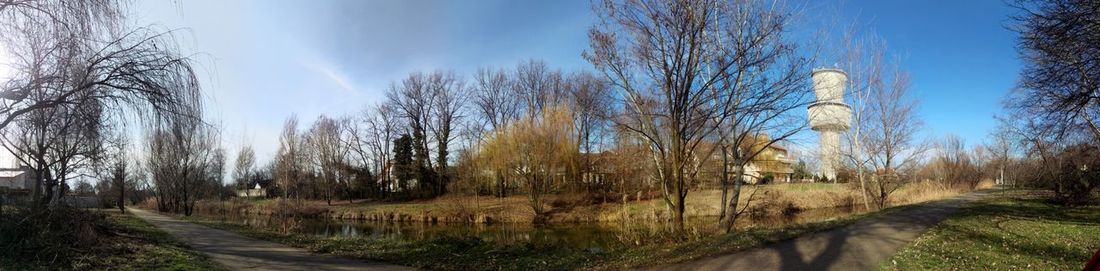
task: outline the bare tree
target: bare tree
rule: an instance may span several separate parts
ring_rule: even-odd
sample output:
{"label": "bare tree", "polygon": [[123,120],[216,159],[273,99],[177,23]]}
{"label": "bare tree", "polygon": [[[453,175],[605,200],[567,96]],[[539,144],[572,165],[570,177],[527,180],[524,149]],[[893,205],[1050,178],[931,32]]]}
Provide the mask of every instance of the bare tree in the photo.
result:
{"label": "bare tree", "polygon": [[[17,121],[14,129],[7,129],[0,142],[22,164],[34,169],[36,178],[33,196],[44,206],[54,201],[65,193],[60,190],[66,187],[66,179],[79,170],[89,166],[99,152],[104,119],[102,108],[95,100],[84,99],[78,102],[40,109],[21,116]],[[30,99],[44,99],[48,94],[44,91],[35,91]]]}
{"label": "bare tree", "polygon": [[462,116],[461,113],[466,101],[467,89],[465,83],[453,73],[434,72],[431,76],[429,87],[433,97],[432,102],[432,119],[429,126],[434,137],[436,148],[436,161],[435,165],[436,179],[434,186],[434,195],[438,196],[446,193],[450,179],[448,165],[449,150],[456,134],[455,130]]}
{"label": "bare tree", "polygon": [[400,112],[401,116],[407,122],[413,143],[414,162],[417,175],[417,183],[423,189],[429,187],[435,181],[432,163],[429,152],[429,139],[427,134],[433,113],[434,96],[429,85],[430,76],[418,72],[411,74],[399,84],[392,84],[386,95],[390,103]]}
{"label": "bare tree", "polygon": [[603,141],[602,137],[608,127],[610,115],[613,109],[613,100],[608,85],[597,75],[587,72],[580,72],[569,75],[567,79],[569,95],[569,105],[572,109],[573,125],[578,144],[578,151],[585,154],[581,160],[580,170],[582,174],[594,171],[595,163],[592,158],[595,151]]}
{"label": "bare tree", "polygon": [[[7,44],[8,54],[13,56],[14,77],[0,83],[0,129],[16,122],[38,122],[47,118],[61,124],[50,124],[53,135],[22,150],[36,152],[31,160],[38,174],[37,186],[44,186],[47,194],[41,201],[50,202],[56,190],[64,189],[67,176],[80,170],[97,148],[96,129],[82,129],[90,132],[58,133],[57,127],[72,125],[84,127],[99,125],[106,118],[78,116],[88,114],[125,116],[122,112],[128,109],[152,111],[163,117],[195,117],[194,109],[199,107],[199,87],[191,66],[191,60],[178,54],[172,33],[146,28],[133,28],[126,20],[123,1],[78,1],[28,0],[0,2],[0,42]],[[45,138],[41,128],[37,136],[30,134],[25,136]],[[40,111],[53,109],[36,116],[31,115]],[[36,188],[35,197],[44,189]]]}
{"label": "bare tree", "polygon": [[14,59],[15,77],[0,83],[0,127],[5,127],[23,115],[40,109],[93,100],[106,110],[117,111],[129,108],[191,117],[193,108],[198,107],[199,97],[198,81],[191,67],[191,60],[178,54],[172,32],[158,32],[149,28],[131,28],[125,20],[124,3],[120,1],[102,0],[91,1],[30,0],[0,2],[0,32],[6,33],[0,37]]}
{"label": "bare tree", "polygon": [[[120,210],[120,212],[125,212],[125,202],[128,192],[132,191],[133,175],[134,168],[130,165],[130,159],[128,153],[128,144],[126,135],[120,133],[107,136],[102,152],[98,159],[94,159],[91,168],[93,172],[92,176],[97,177],[100,181],[96,188],[99,197],[105,208],[112,204]],[[109,200],[115,200],[111,204]]]}
{"label": "bare tree", "polygon": [[147,130],[148,145],[146,169],[152,181],[159,211],[180,213],[190,216],[196,203],[201,198],[212,196],[211,192],[221,184],[224,170],[224,152],[218,144],[217,131],[208,125],[193,119],[178,119],[168,118],[148,125]]}
{"label": "bare tree", "polygon": [[317,120],[309,131],[307,138],[309,146],[316,155],[313,160],[314,166],[319,172],[320,178],[323,183],[319,184],[324,197],[330,206],[338,185],[343,188],[348,199],[352,196],[350,192],[351,187],[350,182],[345,173],[344,166],[347,164],[345,160],[348,148],[341,142],[340,134],[341,124],[334,119],[322,115]]}
{"label": "bare tree", "polygon": [[303,141],[297,129],[297,116],[291,116],[285,122],[279,141],[279,147],[275,159],[274,176],[280,190],[282,190],[284,198],[289,198],[292,192],[295,197],[300,197],[299,184],[304,175],[304,169],[301,146]]}
{"label": "bare tree", "polygon": [[996,184],[1004,186],[1005,185],[1009,185],[1011,174],[1009,171],[1009,176],[1006,176],[1007,167],[1008,167],[1012,159],[1011,153],[1013,150],[1015,145],[1011,136],[1011,132],[1004,128],[1002,123],[994,132],[990,134],[989,150],[990,150],[993,162],[996,167]]}
{"label": "bare tree", "polygon": [[391,158],[392,144],[398,134],[396,112],[394,108],[386,104],[381,104],[371,109],[372,113],[366,120],[370,134],[369,140],[367,144],[368,150],[359,156],[362,157],[369,154],[373,163],[374,172],[378,174],[379,184],[381,191],[384,195],[391,192],[394,184],[391,179]]}
{"label": "bare tree", "polygon": [[515,70],[513,77],[514,89],[513,94],[518,96],[523,104],[522,113],[526,114],[541,113],[546,107],[556,105],[564,101],[565,93],[561,71],[551,71],[543,61],[534,59],[519,63]]}
{"label": "bare tree", "polygon": [[[622,90],[626,118],[619,125],[631,131],[647,142],[666,204],[672,212],[675,228],[682,231],[685,200],[689,189],[696,183],[700,167],[711,159],[712,149],[704,148],[704,140],[715,137],[719,126],[715,123],[727,123],[726,118],[735,116],[728,111],[738,107],[725,92],[743,90],[750,92],[760,90],[750,85],[742,85],[739,75],[756,75],[758,79],[766,78],[767,64],[754,62],[772,60],[787,56],[791,45],[778,38],[786,24],[786,13],[775,6],[746,2],[722,1],[665,1],[633,0],[619,1],[607,0],[594,5],[603,22],[591,28],[589,35],[591,46],[585,57],[601,71],[613,87]],[[752,53],[778,54],[782,57],[749,58]],[[745,133],[762,133],[766,131],[749,131]]]}
{"label": "bare tree", "polygon": [[845,134],[844,150],[840,153],[855,170],[865,208],[870,209],[870,200],[867,193],[867,170],[872,167],[869,156],[865,153],[868,140],[866,132],[871,122],[867,120],[868,105],[873,89],[885,89],[884,80],[892,63],[888,62],[886,58],[886,44],[875,36],[861,38],[856,35],[856,31],[852,30],[847,32],[842,41],[843,46],[839,51],[842,68],[847,74],[848,102],[852,112],[852,117],[850,121],[851,131]]}
{"label": "bare tree", "polygon": [[872,185],[869,192],[879,209],[885,207],[889,199],[889,195],[907,181],[909,172],[916,164],[926,148],[925,144],[917,142],[915,137],[923,125],[916,112],[917,102],[908,96],[909,84],[908,74],[896,68],[889,78],[885,79],[888,83],[885,88],[872,88],[866,117],[868,122],[866,146],[869,158],[876,171],[872,179]]}
{"label": "bare tree", "polygon": [[498,129],[506,125],[510,122],[520,117],[519,100],[513,89],[514,85],[508,73],[502,69],[494,70],[483,67],[478,69],[474,76],[474,83],[472,87],[473,107],[478,116],[486,122],[490,131]]}
{"label": "bare tree", "polygon": [[1012,17],[1016,24],[1012,28],[1020,34],[1017,46],[1024,67],[1016,90],[1010,97],[1008,106],[1020,112],[1017,117],[1027,118],[1033,126],[1029,129],[1050,130],[1060,137],[1069,134],[1083,133],[1090,134],[1092,145],[1100,144],[1100,78],[1100,34],[1097,30],[1100,26],[1100,3],[1093,1],[1059,0],[1045,1],[1018,0],[1013,3],[1020,13]]}
{"label": "bare tree", "polygon": [[[474,77],[475,82],[472,90],[474,115],[485,123],[474,123],[467,131],[476,132],[475,138],[477,146],[483,144],[488,137],[488,133],[501,129],[520,118],[521,110],[521,100],[515,89],[517,84],[510,78],[508,73],[502,69],[494,71],[488,68],[479,68]],[[494,172],[495,185],[497,190],[496,194],[500,197],[505,197],[507,189],[507,182],[503,172]]]}
{"label": "bare tree", "polygon": [[955,135],[947,135],[939,142],[937,147],[938,155],[936,159],[943,166],[942,180],[951,184],[964,184],[970,188],[975,188],[981,177],[980,165],[976,163],[977,153],[972,153],[967,150],[965,140]]}
{"label": "bare tree", "polygon": [[235,163],[233,178],[236,185],[236,189],[248,189],[249,182],[255,178],[255,164],[256,160],[254,151],[251,145],[245,144],[239,151]]}
{"label": "bare tree", "polygon": [[[413,73],[399,85],[394,83],[387,94],[388,100],[408,123],[413,141],[414,158],[418,173],[417,183],[420,191],[432,196],[442,195],[445,191],[448,180],[447,169],[449,150],[463,105],[466,99],[465,94],[466,88],[465,83],[452,72],[437,71],[430,74]],[[435,154],[433,162],[431,153],[434,149]]]}
{"label": "bare tree", "polygon": [[[761,168],[776,167],[781,163],[780,158],[766,152],[808,127],[804,109],[814,101],[811,85],[805,84],[805,75],[814,59],[799,52],[798,45],[784,37],[783,29],[791,19],[781,6],[772,6],[755,3],[732,3],[743,7],[728,9],[720,9],[719,13],[733,24],[707,34],[722,47],[718,64],[733,63],[728,69],[710,69],[705,72],[724,73],[712,87],[716,98],[711,106],[719,108],[719,114],[712,119],[716,130],[718,150],[722,158],[722,175],[720,180],[723,193],[719,218],[724,220],[725,231],[731,231],[736,220],[748,207],[739,205],[750,162]],[[763,176],[750,176],[759,182]],[[755,188],[749,196],[750,202],[755,194]],[[730,170],[734,174],[730,185]]]}

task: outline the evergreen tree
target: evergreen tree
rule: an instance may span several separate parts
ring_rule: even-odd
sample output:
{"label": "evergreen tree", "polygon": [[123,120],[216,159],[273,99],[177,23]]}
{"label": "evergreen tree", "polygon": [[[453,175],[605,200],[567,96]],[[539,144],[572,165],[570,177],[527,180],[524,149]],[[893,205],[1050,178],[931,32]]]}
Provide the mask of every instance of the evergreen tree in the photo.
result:
{"label": "evergreen tree", "polygon": [[394,156],[392,168],[394,175],[397,179],[398,183],[398,189],[404,192],[408,192],[408,180],[412,179],[416,173],[415,170],[420,167],[414,166],[413,155],[413,139],[407,134],[403,134],[395,140],[393,148]]}

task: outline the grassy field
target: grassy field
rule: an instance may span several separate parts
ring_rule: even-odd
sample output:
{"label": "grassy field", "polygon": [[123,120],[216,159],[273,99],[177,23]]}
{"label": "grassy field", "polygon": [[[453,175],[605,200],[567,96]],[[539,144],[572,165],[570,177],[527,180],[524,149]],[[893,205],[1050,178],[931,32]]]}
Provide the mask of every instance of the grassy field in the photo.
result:
{"label": "grassy field", "polygon": [[[306,234],[283,234],[273,230],[202,220],[192,217],[191,221],[257,238],[308,249],[316,252],[437,270],[558,270],[571,269],[594,270],[619,270],[633,267],[650,266],[687,261],[715,255],[725,254],[851,223],[864,217],[905,210],[908,206],[887,209],[878,213],[858,215],[827,221],[797,225],[781,228],[752,228],[718,236],[700,235],[654,241],[641,245],[605,251],[538,245],[528,243],[504,245],[474,238],[458,238],[417,241],[385,238],[375,239],[340,237],[322,237]],[[671,234],[649,236],[654,239],[670,238]]]}
{"label": "grassy field", "polygon": [[76,234],[74,240],[61,240],[55,243],[45,243],[26,240],[40,252],[48,252],[58,258],[44,259],[36,259],[32,257],[21,256],[16,259],[10,255],[0,255],[0,270],[225,270],[203,255],[190,249],[184,244],[171,236],[136,217],[113,210],[80,211],[87,212],[79,217],[90,217],[101,216],[95,226],[88,227]]}
{"label": "grassy field", "polygon": [[1035,198],[1017,197],[998,197],[981,201],[954,214],[906,247],[881,267],[885,270],[1080,270],[1100,246],[1100,206],[1069,208],[1049,204]]}

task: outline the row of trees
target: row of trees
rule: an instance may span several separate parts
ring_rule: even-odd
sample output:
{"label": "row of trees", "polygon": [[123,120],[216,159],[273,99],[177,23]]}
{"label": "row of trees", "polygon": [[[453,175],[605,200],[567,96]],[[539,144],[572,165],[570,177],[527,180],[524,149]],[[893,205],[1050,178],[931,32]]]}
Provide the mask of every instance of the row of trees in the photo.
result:
{"label": "row of trees", "polygon": [[[612,104],[607,84],[591,73],[565,73],[551,69],[541,61],[530,60],[519,64],[514,70],[482,68],[468,80],[451,72],[413,73],[404,79],[391,85],[385,102],[369,107],[358,114],[339,118],[319,117],[307,131],[299,131],[296,117],[288,119],[280,136],[280,145],[272,166],[278,188],[285,197],[323,199],[369,197],[432,197],[445,194],[452,186],[470,192],[492,194],[504,197],[519,190],[517,181],[504,170],[494,170],[493,177],[455,184],[456,175],[470,172],[456,172],[455,163],[475,163],[486,166],[487,161],[477,161],[482,147],[491,141],[493,135],[521,122],[542,122],[547,110],[562,111],[569,125],[560,132],[576,144],[571,149],[574,154],[594,152],[607,142],[602,136],[610,127],[607,117]],[[247,147],[239,153],[235,179],[242,184],[254,175],[254,153]],[[583,168],[590,169],[595,161],[579,159],[570,168],[570,180],[580,175]]]}
{"label": "row of trees", "polygon": [[[537,214],[542,214],[542,194],[570,189],[590,192],[658,189],[679,227],[689,191],[713,179],[723,189],[721,223],[729,227],[746,206],[738,206],[748,164],[771,147],[806,129],[805,107],[815,100],[806,76],[816,59],[812,45],[808,51],[786,37],[786,28],[792,19],[786,7],[752,2],[706,1],[601,1],[595,8],[603,21],[590,30],[591,47],[583,56],[595,66],[597,73],[553,71],[540,61],[525,61],[510,70],[485,67],[468,78],[450,72],[414,73],[390,86],[386,101],[355,115],[336,119],[321,116],[308,131],[298,131],[295,117],[286,121],[272,171],[283,197],[323,199],[366,197],[434,197],[459,188],[462,192],[503,196],[519,192],[527,193]],[[866,190],[880,207],[903,178],[921,152],[912,135],[921,127],[908,93],[907,75],[895,66],[853,57],[839,57],[857,76],[857,131],[851,142],[859,150],[852,157],[853,165],[872,176]],[[851,56],[873,55],[880,61],[885,49],[869,55],[866,48],[851,46],[840,50]],[[247,177],[251,163],[238,163],[238,181]],[[237,161],[254,161],[246,148]]]}

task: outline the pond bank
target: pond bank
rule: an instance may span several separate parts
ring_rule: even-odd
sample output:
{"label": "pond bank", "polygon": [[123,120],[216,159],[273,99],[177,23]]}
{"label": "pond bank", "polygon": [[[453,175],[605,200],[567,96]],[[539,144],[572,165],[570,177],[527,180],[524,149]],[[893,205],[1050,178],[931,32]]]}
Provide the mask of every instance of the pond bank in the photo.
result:
{"label": "pond bank", "polygon": [[[227,202],[200,202],[196,208],[196,213],[212,215],[238,214],[242,215],[285,216],[311,218],[404,222],[455,223],[529,223],[534,220],[534,214],[525,196],[520,195],[502,198],[487,196],[456,196],[450,195],[434,199],[400,202],[359,201],[355,202],[334,201],[332,206],[321,201],[268,199],[258,200],[235,199]],[[614,199],[594,199],[579,195],[550,195],[546,208],[549,212],[548,223],[667,221],[671,216],[658,194],[639,194],[621,195]],[[740,205],[749,207],[745,212],[751,216],[770,216],[793,213],[805,210],[842,207],[862,205],[862,197],[847,184],[829,184],[810,183],[763,185],[754,191],[751,187],[745,190]],[[929,182],[919,182],[907,185],[896,192],[892,204],[897,205],[940,199],[963,193],[970,190],[945,187]],[[691,191],[687,199],[685,217],[703,218],[716,216],[721,206],[721,192],[717,190]]]}
{"label": "pond bank", "polygon": [[276,229],[251,226],[193,217],[187,219],[194,222],[256,238],[302,248],[315,252],[436,270],[616,270],[685,261],[729,253],[783,240],[810,233],[850,224],[862,218],[878,216],[905,210],[911,206],[901,206],[870,214],[860,214],[830,220],[791,225],[775,228],[747,228],[724,234],[688,233],[682,236],[660,232],[642,234],[645,242],[608,249],[582,248],[557,244],[545,244],[517,239],[517,242],[498,242],[475,237],[451,237],[419,240],[384,236],[380,238],[368,236],[348,237],[336,237],[297,233],[283,233]]}
{"label": "pond bank", "polygon": [[[921,230],[916,225],[927,227],[936,223],[944,215],[980,193],[958,199],[894,207],[873,213],[857,214],[823,221],[795,224],[772,228],[749,227],[724,234],[690,232],[680,235],[659,232],[645,235],[647,242],[606,249],[596,249],[523,241],[503,243],[474,236],[416,240],[389,236],[367,236],[339,237],[297,233],[284,233],[269,228],[243,225],[194,217],[188,219],[194,222],[239,233],[243,235],[302,248],[315,252],[436,270],[618,270],[645,267],[675,270],[678,266],[666,266],[670,263],[706,263],[755,251],[776,252],[769,247],[803,243],[802,239],[813,240],[823,238],[831,244],[842,247],[861,247],[858,252],[877,253],[875,257],[850,257],[865,267],[874,268],[876,263],[863,258],[876,261],[887,258],[899,247],[918,235]],[[891,249],[874,248],[884,239],[894,238],[896,234],[881,231],[891,227],[903,232],[906,237],[893,241]],[[798,262],[811,264],[816,262],[813,250],[798,248],[806,254]],[[826,260],[836,267],[843,255],[837,254]],[[865,247],[861,242],[853,239],[870,239],[871,247]],[[689,264],[689,269],[704,268],[707,264],[698,266]],[[845,238],[830,238],[838,233]],[[872,231],[866,234],[858,233],[863,230]],[[873,234],[886,233],[886,237]]]}

